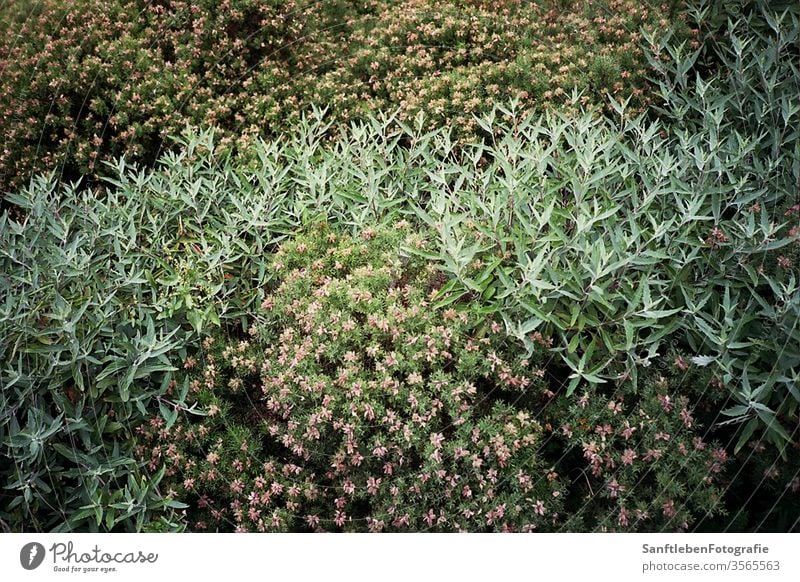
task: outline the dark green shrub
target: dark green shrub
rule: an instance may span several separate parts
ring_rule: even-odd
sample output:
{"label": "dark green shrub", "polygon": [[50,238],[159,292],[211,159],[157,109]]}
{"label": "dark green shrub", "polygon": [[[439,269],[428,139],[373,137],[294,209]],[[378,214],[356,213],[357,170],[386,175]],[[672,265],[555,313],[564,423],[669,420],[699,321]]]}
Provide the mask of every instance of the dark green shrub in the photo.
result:
{"label": "dark green shrub", "polygon": [[622,378],[609,387],[595,386],[571,397],[558,399],[546,412],[557,445],[550,445],[561,454],[557,469],[561,475],[571,476],[569,497],[566,501],[564,531],[689,531],[705,520],[716,519],[722,524],[726,512],[725,495],[735,468],[730,467],[730,455],[723,445],[710,441],[714,433],[700,424],[705,417],[713,421],[724,394],[709,384],[710,375],[702,369],[687,370],[680,355],[672,362],[661,362],[641,371],[640,387],[635,391],[629,379]]}

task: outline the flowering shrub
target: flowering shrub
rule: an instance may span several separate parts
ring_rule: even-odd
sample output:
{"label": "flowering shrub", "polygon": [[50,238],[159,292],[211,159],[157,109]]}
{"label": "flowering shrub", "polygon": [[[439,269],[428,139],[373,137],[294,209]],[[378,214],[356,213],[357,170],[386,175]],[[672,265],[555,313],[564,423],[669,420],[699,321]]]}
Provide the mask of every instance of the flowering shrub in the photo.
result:
{"label": "flowering shrub", "polygon": [[660,35],[671,23],[674,1],[650,9],[630,0],[503,2],[366,1],[352,2],[254,2],[250,0],[43,0],[24,9],[17,3],[3,3],[0,13],[0,114],[4,130],[0,150],[0,190],[19,188],[35,171],[58,169],[70,180],[82,175],[95,176],[102,170],[101,162],[125,153],[129,160],[152,163],[170,135],[176,135],[188,124],[220,127],[222,144],[246,149],[255,136],[273,135],[294,126],[309,104],[327,105],[337,120],[344,122],[378,110],[399,109],[403,120],[427,110],[429,124],[453,125],[468,136],[480,132],[471,117],[512,96],[520,96],[526,109],[543,109],[567,103],[573,87],[585,92],[584,105],[604,103],[606,90],[618,97],[633,96],[636,107],[647,102],[646,61],[638,42],[641,29]]}
{"label": "flowering shrub", "polygon": [[[23,219],[0,215],[0,291],[9,299],[0,305],[0,380],[6,388],[0,396],[0,472],[0,521],[15,529],[139,529],[163,509],[155,479],[147,479],[148,503],[129,511],[126,504],[142,494],[138,470],[129,455],[131,430],[158,410],[169,423],[182,394],[165,395],[181,354],[201,347],[196,336],[219,326],[229,330],[257,310],[276,271],[266,264],[277,244],[310,217],[322,216],[359,234],[406,217],[420,234],[404,244],[442,274],[443,284],[431,308],[456,309],[468,302],[476,311],[469,319],[505,316],[500,332],[521,338],[534,353],[549,352],[548,388],[558,394],[564,381],[578,399],[597,376],[607,403],[619,374],[644,377],[648,368],[668,360],[664,346],[678,343],[685,352],[680,366],[715,373],[715,387],[738,402],[713,404],[728,416],[706,418],[705,425],[733,420],[731,450],[765,435],[784,452],[795,451],[797,342],[798,293],[795,272],[777,259],[798,260],[798,203],[765,183],[737,194],[737,181],[721,186],[716,175],[700,170],[703,156],[727,175],[754,172],[749,151],[721,153],[703,147],[716,127],[697,133],[695,147],[657,136],[662,126],[635,119],[618,131],[615,121],[590,118],[522,120],[497,116],[493,124],[503,135],[486,163],[482,144],[455,153],[443,130],[410,134],[390,119],[356,126],[332,143],[322,140],[329,127],[323,122],[304,123],[281,141],[255,144],[256,165],[244,167],[236,160],[218,156],[212,131],[187,139],[180,154],[164,155],[157,171],[138,171],[121,163],[102,200],[91,190],[60,187],[43,178],[7,199],[24,211]],[[90,489],[84,477],[86,464],[101,476]],[[548,422],[557,427],[573,420],[564,412]],[[568,474],[557,462],[563,447],[556,447],[552,463],[560,475]],[[791,464],[775,463],[782,476],[791,475]],[[584,191],[580,197],[563,188],[565,181]],[[571,442],[582,465],[581,442]],[[597,206],[585,195],[589,181]],[[625,396],[630,407],[638,396]]]}
{"label": "flowering shrub", "polygon": [[411,2],[390,2],[391,9],[377,11],[374,17],[353,29],[347,53],[329,66],[319,69],[317,82],[300,85],[306,100],[330,102],[345,112],[372,111],[399,108],[401,120],[413,119],[418,111],[426,112],[428,127],[454,126],[468,138],[481,133],[472,115],[485,113],[488,104],[518,96],[524,112],[571,107],[571,94],[576,90],[583,93],[582,105],[590,107],[603,106],[608,92],[618,98],[632,97],[632,107],[643,107],[647,102],[646,59],[639,41],[642,30],[659,35],[673,26],[678,37],[686,33],[677,16],[677,2],[664,2],[657,6],[625,0],[583,2],[555,0],[533,2],[472,0],[443,3],[435,0],[418,0]]}
{"label": "flowering shrub", "polygon": [[724,447],[709,441],[699,419],[710,415],[695,403],[702,402],[704,406],[721,395],[711,385],[709,375],[683,366],[683,358],[679,355],[671,366],[662,365],[644,374],[639,391],[634,391],[629,380],[621,379],[612,391],[589,387],[571,397],[560,399],[548,412],[548,424],[555,438],[568,453],[563,456],[560,472],[565,475],[573,475],[571,497],[573,504],[564,512],[569,514],[565,529],[569,531],[685,531],[699,522],[726,512],[722,498],[728,475],[725,471],[729,457]]}
{"label": "flowering shrub", "polygon": [[550,396],[540,376],[544,373],[529,361],[503,355],[502,326],[490,322],[473,334],[476,322],[465,311],[430,309],[429,297],[442,282],[436,272],[398,257],[396,246],[410,232],[408,223],[400,223],[392,234],[365,229],[361,241],[339,236],[324,227],[281,246],[270,266],[281,276],[264,300],[259,322],[248,330],[250,338],[230,341],[208,339],[202,361],[188,360],[186,388],[206,415],[196,422],[190,416],[171,425],[159,416],[141,431],[140,453],[155,467],[165,462],[173,496],[191,503],[190,525],[194,530],[281,531],[312,530],[377,531],[528,531],[551,528],[558,522],[563,487],[557,474],[543,462],[538,452],[542,430],[534,415],[509,403],[521,398],[544,405]]}

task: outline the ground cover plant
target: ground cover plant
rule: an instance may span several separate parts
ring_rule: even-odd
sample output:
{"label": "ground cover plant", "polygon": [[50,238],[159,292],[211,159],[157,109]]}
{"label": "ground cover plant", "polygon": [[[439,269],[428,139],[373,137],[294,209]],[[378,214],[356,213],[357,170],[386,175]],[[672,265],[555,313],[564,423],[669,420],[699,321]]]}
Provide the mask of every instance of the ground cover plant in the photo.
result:
{"label": "ground cover plant", "polygon": [[[252,139],[240,152],[231,151],[230,126],[178,133],[177,125],[150,142],[131,138],[156,168],[98,155],[93,178],[69,184],[56,166],[74,159],[55,152],[52,172],[6,192],[0,223],[0,477],[0,528],[13,531],[274,530],[796,531],[800,492],[798,475],[800,188],[799,78],[800,18],[796,6],[757,2],[695,2],[682,11],[674,35],[641,30],[640,46],[650,66],[651,104],[589,92],[538,113],[528,97],[486,102],[484,113],[469,118],[478,139],[466,139],[452,112],[407,108],[346,123],[336,105],[299,114],[291,129]],[[325,8],[357,37],[363,11],[386,25],[361,40],[414,26],[435,36],[447,28],[447,9],[427,19],[409,2],[393,22],[374,5],[344,4]],[[543,22],[579,22],[568,2]],[[461,65],[443,48],[436,65],[452,73]],[[381,79],[405,66],[389,52]],[[35,151],[7,140],[11,160]],[[26,19],[28,12],[13,4],[4,14]],[[378,413],[389,406],[397,416],[384,423]],[[472,381],[476,393],[452,393]],[[317,78],[335,78],[334,69],[319,70]],[[161,149],[161,136],[174,143],[172,152]]]}
{"label": "ground cover plant", "polygon": [[661,34],[678,21],[676,1],[650,8],[628,0],[463,2],[447,3],[424,1],[291,2],[148,0],[45,0],[34,3],[11,1],[0,6],[0,116],[4,129],[0,151],[0,192],[26,185],[33,172],[56,169],[69,179],[96,177],[106,161],[124,153],[129,159],[151,164],[186,124],[217,126],[222,141],[245,151],[256,136],[274,136],[293,127],[312,104],[328,107],[337,121],[344,123],[378,111],[399,110],[402,119],[411,119],[424,108],[428,126],[453,125],[467,138],[481,133],[471,115],[488,112],[492,104],[518,95],[525,108],[538,111],[567,103],[574,87],[584,92],[584,105],[602,107],[606,91],[618,97],[632,96],[638,108],[648,103],[647,64],[640,38],[643,31]]}

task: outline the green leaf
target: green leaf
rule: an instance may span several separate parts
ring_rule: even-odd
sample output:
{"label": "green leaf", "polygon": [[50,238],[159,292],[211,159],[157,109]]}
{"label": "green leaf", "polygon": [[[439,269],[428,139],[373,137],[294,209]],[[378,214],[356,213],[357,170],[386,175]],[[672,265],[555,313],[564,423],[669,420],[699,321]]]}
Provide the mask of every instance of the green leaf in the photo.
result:
{"label": "green leaf", "polygon": [[738,454],[738,452],[742,449],[744,445],[748,443],[758,425],[758,420],[754,418],[745,424],[740,433],[736,444],[734,448],[734,454]]}
{"label": "green leaf", "polygon": [[572,379],[567,387],[566,394],[564,395],[568,397],[572,395],[580,383],[581,380],[580,376],[577,376]]}
{"label": "green leaf", "polygon": [[737,405],[730,408],[722,410],[721,414],[731,417],[736,417],[736,418],[744,416],[748,414],[750,410],[750,406],[741,405]]}
{"label": "green leaf", "polygon": [[[186,315],[187,319],[192,326],[195,332],[199,335],[203,331],[205,320],[205,313],[199,310],[192,309]],[[191,306],[187,304],[188,307],[192,307]]]}

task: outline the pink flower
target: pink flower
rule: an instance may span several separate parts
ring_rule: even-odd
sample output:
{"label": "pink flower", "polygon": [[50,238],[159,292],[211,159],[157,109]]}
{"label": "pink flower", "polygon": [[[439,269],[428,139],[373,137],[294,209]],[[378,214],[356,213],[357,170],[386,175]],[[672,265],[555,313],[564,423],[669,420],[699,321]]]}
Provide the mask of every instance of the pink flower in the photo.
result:
{"label": "pink flower", "polygon": [[635,431],[637,430],[636,427],[631,427],[627,421],[626,420],[625,427],[621,433],[621,434],[625,439],[626,440],[630,439]]}
{"label": "pink flower", "polygon": [[407,380],[409,384],[413,385],[420,384],[423,382],[423,378],[420,374],[416,372],[413,372],[409,375]]}
{"label": "pink flower", "polygon": [[381,478],[369,477],[367,480],[367,490],[369,494],[374,495],[378,493],[380,485],[382,480]]}
{"label": "pink flower", "polygon": [[667,395],[658,395],[657,398],[662,407],[664,411],[668,413],[672,410],[674,405],[671,401],[670,397]]}
{"label": "pink flower", "polygon": [[632,465],[634,461],[637,457],[637,454],[632,449],[628,448],[624,452],[620,460],[623,465]]}
{"label": "pink flower", "polygon": [[660,449],[649,449],[646,453],[643,458],[644,461],[657,460],[661,458],[663,453]]}
{"label": "pink flower", "polygon": [[596,427],[594,432],[598,434],[604,438],[604,437],[613,433],[612,427],[608,424],[603,424],[605,425],[600,425]]}
{"label": "pink flower", "polygon": [[609,490],[609,494],[612,499],[618,497],[618,494],[625,491],[625,486],[619,484],[615,478],[606,486]]}
{"label": "pink flower", "polygon": [[717,448],[712,452],[712,456],[717,462],[723,463],[727,461],[728,456],[726,451],[722,448]]}

